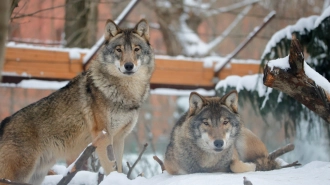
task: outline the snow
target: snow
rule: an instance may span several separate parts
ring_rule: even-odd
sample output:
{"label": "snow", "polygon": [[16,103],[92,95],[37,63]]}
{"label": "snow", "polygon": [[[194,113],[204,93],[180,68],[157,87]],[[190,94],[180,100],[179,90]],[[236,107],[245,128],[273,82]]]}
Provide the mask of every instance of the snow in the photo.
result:
{"label": "snow", "polygon": [[215,95],[215,91],[213,90],[207,90],[199,88],[200,89],[190,90],[182,90],[176,89],[162,88],[159,88],[151,90],[151,94],[166,95],[172,95],[185,96],[189,96],[192,91],[196,92],[204,96],[213,96]]}
{"label": "snow", "polygon": [[319,26],[320,23],[326,18],[330,16],[330,6],[323,11],[323,13],[319,16],[314,15],[306,18],[302,18],[298,20],[296,24],[292,25],[290,25],[281,30],[280,30],[275,33],[267,44],[261,58],[264,58],[266,54],[271,52],[272,48],[276,46],[276,44],[280,42],[282,39],[286,38],[290,40],[291,40],[292,34],[294,32],[298,32],[301,34],[305,34],[309,32]]}
{"label": "snow", "polygon": [[288,63],[289,59],[289,56],[288,56],[284,58],[281,58],[274,60],[269,61],[267,65],[271,68],[271,72],[272,71],[274,67],[278,67],[284,70],[286,70],[290,68],[289,61]]}
{"label": "snow", "polygon": [[4,83],[0,84],[0,86],[9,87],[16,87],[25,88],[42,89],[51,89],[56,90],[61,88],[65,86],[68,82],[69,81],[64,81],[60,82],[56,81],[49,81],[41,80],[32,79],[28,80],[23,80],[19,83],[18,84]]}
{"label": "snow", "polygon": [[89,51],[89,49],[79,48],[69,48],[53,47],[35,46],[36,45],[18,43],[12,42],[8,42],[6,46],[9,48],[24,48],[28,49],[43,50],[51,51],[64,52],[69,52],[69,55],[70,59],[80,59],[81,54],[84,53],[88,53]]}
{"label": "snow", "polygon": [[271,52],[271,49],[276,46],[276,44],[280,42],[283,38],[287,38],[287,39],[291,40],[293,31],[294,32],[299,32],[300,34],[304,34],[314,29],[314,24],[315,20],[319,17],[314,15],[306,18],[303,18],[299,19],[295,25],[290,25],[281,30],[277,31],[271,38],[269,42],[268,42],[262,55],[261,58],[264,58],[266,54]]}
{"label": "snow", "polygon": [[330,6],[328,6],[319,17],[315,20],[314,27],[314,28],[318,27],[321,22],[326,18],[330,16]]}
{"label": "snow", "polygon": [[[126,175],[117,172],[113,172],[107,176],[105,178],[99,185],[108,185],[112,184],[121,185],[193,185],[202,185],[206,184],[211,185],[222,185],[243,184],[243,177],[245,177],[255,185],[265,185],[263,184],[272,185],[290,185],[294,184],[305,185],[315,184],[322,185],[330,185],[330,162],[314,161],[301,167],[295,168],[293,167],[277,170],[261,172],[262,171],[235,174],[231,173],[200,173],[185,175],[180,175],[174,176],[169,174],[165,171],[164,173],[148,178],[142,177],[138,177],[133,180],[127,179]],[[73,180],[69,185],[97,185],[97,173],[82,171],[77,173]],[[54,185],[61,179],[62,175],[56,175],[54,176],[47,176],[42,185]]]}
{"label": "snow", "polygon": [[328,80],[318,73],[313,69],[304,61],[304,66],[305,74],[310,78],[318,85],[324,89],[327,93],[330,93],[330,84]]}
{"label": "snow", "polygon": [[[204,56],[209,54],[218,44],[222,42],[225,37],[230,33],[239,22],[239,21],[243,19],[245,15],[249,12],[252,7],[252,5],[247,5],[229,26],[225,29],[223,33],[208,43],[203,42],[200,38],[197,33],[190,29],[190,27],[186,24],[186,20],[187,20],[189,16],[188,13],[189,11],[187,10],[181,15],[179,19],[180,23],[179,27],[179,31],[175,32],[177,37],[179,41],[183,47],[183,51],[185,55],[192,56]],[[187,7],[188,6],[199,7],[198,10],[200,10],[208,7],[204,4],[200,2],[202,1],[190,0],[186,0],[185,2]],[[193,9],[197,10],[197,8]]]}
{"label": "snow", "polygon": [[[219,56],[215,55],[211,55],[206,57],[197,58],[199,57],[189,57],[181,55],[175,56],[160,55],[156,55],[155,58],[157,59],[161,59],[180,60],[188,60],[192,62],[203,62],[203,67],[206,68],[211,68],[215,65],[213,64],[219,65],[224,64],[224,63],[227,59],[228,58]],[[260,60],[248,59],[237,59],[233,58],[230,63],[250,64],[255,64],[260,65]]]}
{"label": "snow", "polygon": [[227,88],[228,87],[236,87],[236,90],[239,92],[241,90],[245,89],[249,91],[257,90],[259,97],[264,97],[267,93],[266,88],[267,90],[267,87],[263,85],[262,79],[263,75],[264,74],[252,74],[254,75],[238,76],[235,75],[229,76],[223,80],[219,81],[216,86],[215,89],[224,88],[225,91]]}

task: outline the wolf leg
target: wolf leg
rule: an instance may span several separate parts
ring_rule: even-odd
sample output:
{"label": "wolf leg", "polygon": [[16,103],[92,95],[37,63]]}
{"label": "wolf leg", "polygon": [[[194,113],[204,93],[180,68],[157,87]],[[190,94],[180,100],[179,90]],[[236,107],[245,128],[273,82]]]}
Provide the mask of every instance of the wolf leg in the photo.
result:
{"label": "wolf leg", "polygon": [[232,160],[232,162],[230,166],[231,171],[235,173],[241,173],[245,172],[254,171],[256,170],[256,165],[253,163],[245,163],[240,160],[235,159],[237,160]]}
{"label": "wolf leg", "polygon": [[110,174],[111,172],[115,170],[116,161],[110,161],[107,154],[107,146],[109,145],[113,145],[113,137],[112,136],[108,136],[100,138],[97,144],[96,151],[98,155],[101,165],[102,166],[104,170],[106,175]]}
{"label": "wolf leg", "polygon": [[32,176],[34,172],[36,160],[37,158],[37,154],[33,152],[28,148],[24,147],[17,147],[13,145],[9,144],[8,145],[1,147],[0,148],[0,178],[8,179],[8,180],[12,181],[25,183],[29,182],[29,181]]}
{"label": "wolf leg", "polygon": [[117,171],[121,173],[122,173],[122,161],[124,149],[124,142],[125,136],[123,135],[118,135],[118,133],[114,140],[114,152],[117,164]]}

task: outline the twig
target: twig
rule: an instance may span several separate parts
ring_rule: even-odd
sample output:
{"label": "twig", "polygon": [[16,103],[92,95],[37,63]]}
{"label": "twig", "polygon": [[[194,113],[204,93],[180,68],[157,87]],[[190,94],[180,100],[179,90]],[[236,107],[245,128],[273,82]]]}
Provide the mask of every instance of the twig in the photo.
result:
{"label": "twig", "polygon": [[92,154],[95,150],[97,146],[99,140],[106,136],[102,133],[100,133],[98,137],[95,138],[95,139],[90,146],[88,146],[74,163],[74,165],[71,170],[72,171],[68,172],[67,176],[63,177],[57,184],[58,185],[66,185],[71,181],[78,171],[80,171],[83,166],[83,165]]}
{"label": "twig", "polygon": [[80,171],[83,166],[83,165],[87,159],[91,156],[91,154],[95,151],[96,147],[92,145],[91,145],[87,147],[82,154],[75,163],[71,171],[69,172],[68,172],[67,176],[64,177],[59,181],[57,185],[67,185],[72,179],[76,174],[79,170]]}
{"label": "twig", "polygon": [[153,158],[161,167],[162,173],[164,173],[162,172],[166,170],[162,160],[157,157],[158,156],[153,156]]}
{"label": "twig", "polygon": [[97,182],[98,185],[102,182],[104,178],[104,174],[100,172],[98,174],[98,184]]}
{"label": "twig", "polygon": [[300,166],[301,164],[297,161],[294,162],[280,167],[282,168],[286,168],[296,166]]}
{"label": "twig", "polygon": [[1,180],[0,178],[0,183],[8,184],[13,185],[30,185],[32,184],[24,183],[14,182],[7,179],[2,178]]}
{"label": "twig", "polygon": [[148,145],[148,143],[146,143],[145,145],[144,143],[144,148],[143,149],[140,153],[138,157],[134,163],[133,166],[130,166],[129,162],[127,162],[127,167],[128,165],[129,170],[127,174],[127,178],[129,178],[132,172],[132,171],[136,165],[140,160],[142,155],[145,151]]}
{"label": "twig", "polygon": [[278,157],[293,150],[294,150],[294,144],[289,144],[285,146],[278,149],[274,151],[269,154],[268,159],[273,160]]}

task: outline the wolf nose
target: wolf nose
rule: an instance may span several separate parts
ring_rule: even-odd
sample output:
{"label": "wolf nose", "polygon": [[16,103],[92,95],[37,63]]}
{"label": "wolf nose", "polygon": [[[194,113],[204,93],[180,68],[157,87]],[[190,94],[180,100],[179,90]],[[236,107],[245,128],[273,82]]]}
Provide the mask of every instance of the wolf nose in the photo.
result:
{"label": "wolf nose", "polygon": [[124,64],[125,69],[128,71],[130,71],[134,68],[134,64],[132,62],[128,62]]}
{"label": "wolf nose", "polygon": [[214,146],[217,148],[221,148],[223,146],[224,142],[223,140],[215,140],[214,142]]}

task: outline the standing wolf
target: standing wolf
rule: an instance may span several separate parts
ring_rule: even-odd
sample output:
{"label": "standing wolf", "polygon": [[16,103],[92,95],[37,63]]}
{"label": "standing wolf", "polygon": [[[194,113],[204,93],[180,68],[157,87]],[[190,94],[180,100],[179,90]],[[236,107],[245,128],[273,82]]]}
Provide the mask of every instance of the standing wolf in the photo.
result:
{"label": "standing wolf", "polygon": [[260,139],[242,125],[238,111],[238,95],[236,91],[232,91],[221,98],[219,97],[204,97],[194,92],[190,94],[189,103],[189,111],[181,117],[174,127],[171,135],[171,139],[165,155],[164,165],[167,172],[171,174],[183,174],[207,172],[230,172],[238,173],[252,171],[259,169],[267,170],[279,168],[279,165],[274,161],[267,160],[268,152],[265,146]]}
{"label": "standing wolf", "polygon": [[154,69],[154,58],[153,51],[149,43],[149,30],[148,23],[143,19],[132,29],[121,29],[112,21],[108,19],[105,31],[105,42],[88,70],[71,80],[69,84],[43,99],[24,108],[1,122],[0,129],[0,178],[21,182],[28,182],[34,185],[41,184],[47,172],[55,163],[57,159],[62,158],[67,159],[79,155],[87,145],[103,131],[106,131],[107,139],[96,149],[102,166],[107,174],[113,171],[114,161],[110,161],[107,157],[106,147],[111,143],[114,148],[114,153],[116,158],[118,171],[122,172],[122,158],[125,138],[131,131],[137,122],[138,116],[138,110],[147,97],[149,92],[150,79]]}

